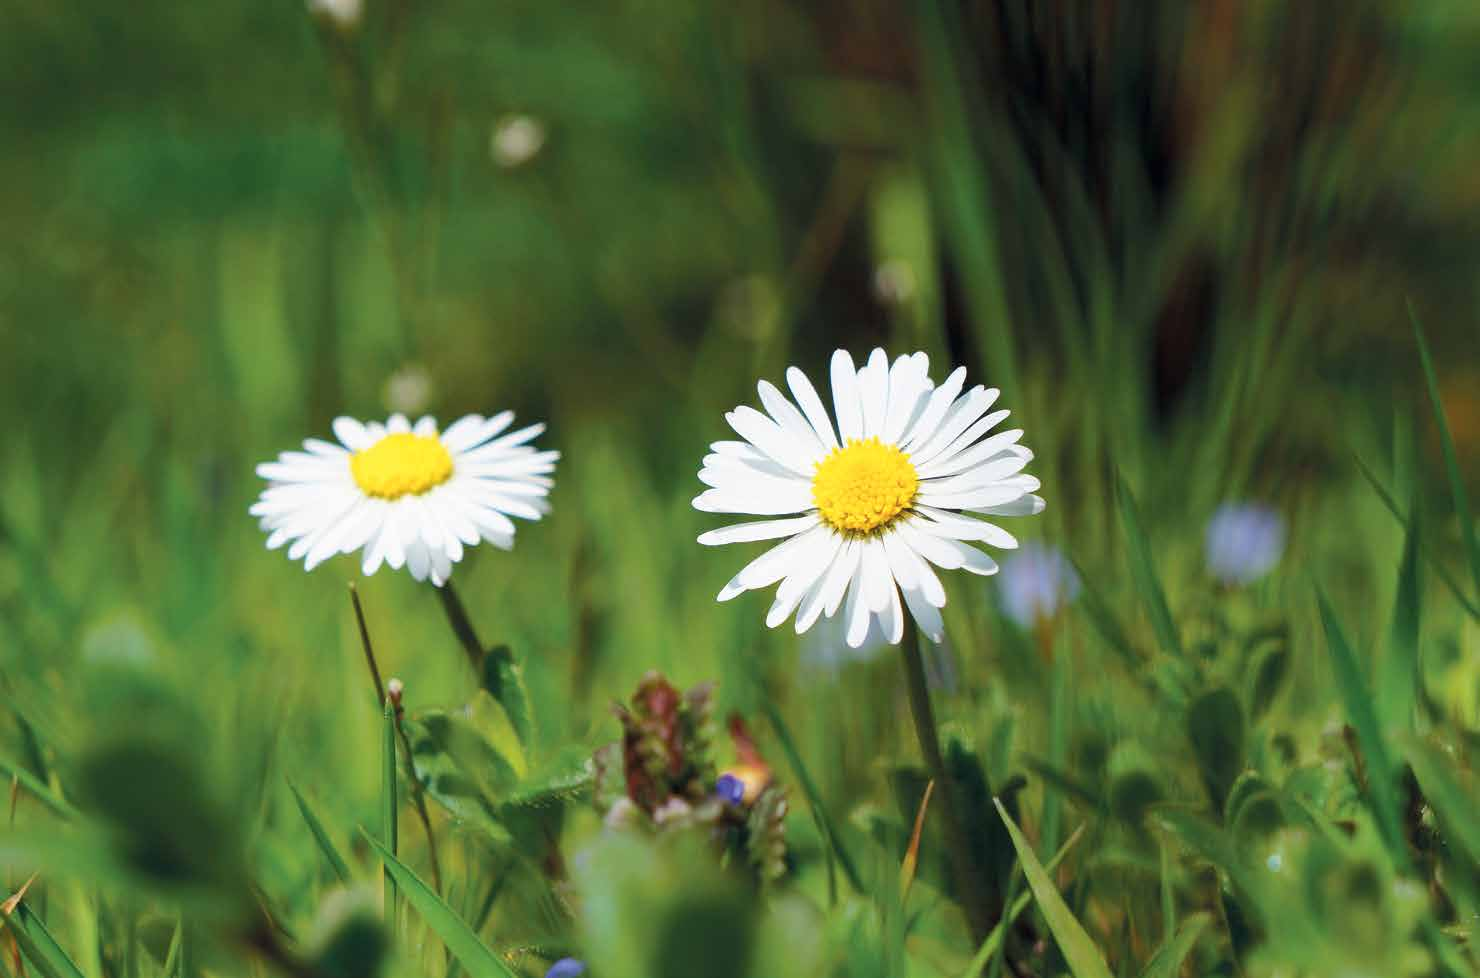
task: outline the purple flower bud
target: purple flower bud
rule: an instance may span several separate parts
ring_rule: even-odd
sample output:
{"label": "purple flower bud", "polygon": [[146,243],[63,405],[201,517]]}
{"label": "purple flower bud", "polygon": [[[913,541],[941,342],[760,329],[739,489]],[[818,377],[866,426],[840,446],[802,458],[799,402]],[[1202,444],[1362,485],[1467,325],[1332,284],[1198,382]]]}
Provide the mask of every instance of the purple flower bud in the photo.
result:
{"label": "purple flower bud", "polygon": [[741,779],[732,774],[727,773],[721,775],[716,782],[716,793],[723,800],[730,804],[738,805],[742,802],[745,794],[745,786]]}
{"label": "purple flower bud", "polygon": [[1271,508],[1256,504],[1225,504],[1217,509],[1209,521],[1206,532],[1206,560],[1210,572],[1224,584],[1248,584],[1267,574],[1278,562],[1282,555],[1285,543],[1285,526],[1282,517]]}
{"label": "purple flower bud", "polygon": [[998,581],[1002,610],[1007,617],[1024,629],[1032,629],[1041,621],[1051,619],[1064,607],[1077,597],[1081,585],[1078,576],[1069,560],[1056,547],[1030,542],[1010,554],[1002,563]]}
{"label": "purple flower bud", "polygon": [[578,959],[567,957],[556,961],[546,973],[545,978],[578,978],[587,974],[586,965]]}

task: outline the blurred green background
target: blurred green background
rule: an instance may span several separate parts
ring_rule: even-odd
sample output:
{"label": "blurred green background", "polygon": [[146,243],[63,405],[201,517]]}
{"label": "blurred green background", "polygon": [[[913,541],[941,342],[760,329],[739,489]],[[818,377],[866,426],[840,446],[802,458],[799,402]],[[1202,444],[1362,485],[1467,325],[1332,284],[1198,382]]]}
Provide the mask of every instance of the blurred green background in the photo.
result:
{"label": "blurred green background", "polygon": [[[763,629],[764,597],[712,601],[745,554],[692,543],[713,522],[689,507],[705,445],[728,435],[721,414],[793,363],[819,378],[832,349],[929,350],[937,378],[957,362],[1003,393],[1034,452],[1049,512],[1012,530],[1062,546],[1141,649],[1154,646],[1112,489],[1118,472],[1134,490],[1157,567],[1184,635],[1226,618],[1287,627],[1292,686],[1271,722],[1315,764],[1339,715],[1312,593],[1322,582],[1369,668],[1383,661],[1405,535],[1360,465],[1421,525],[1425,558],[1474,593],[1409,313],[1425,324],[1462,473],[1474,485],[1480,441],[1480,8],[1446,0],[1048,2],[1044,0],[717,4],[616,0],[582,4],[401,0],[74,6],[7,0],[0,11],[0,412],[0,691],[13,714],[0,725],[3,754],[63,791],[102,747],[150,723],[203,759],[238,822],[265,901],[299,922],[313,917],[320,866],[284,782],[305,785],[340,831],[375,822],[380,730],[343,584],[358,568],[342,557],[310,575],[264,547],[247,508],[261,486],[252,467],[349,415],[515,411],[550,425],[540,444],[563,451],[550,518],[521,528],[513,554],[477,549],[454,577],[485,640],[512,646],[538,709],[541,744],[592,747],[616,735],[607,707],[654,667],[683,685],[715,679],[724,711],[778,703],[836,814],[887,803],[888,765],[915,757],[892,658],[836,669],[823,639]],[[1072,615],[1058,639],[1086,674],[1121,678],[1073,693],[1067,719],[1049,721],[1052,683],[1030,642],[997,613],[993,582],[951,580],[944,716],[964,730],[996,783],[1073,743],[1157,742],[1176,709],[1113,668],[1093,621]],[[360,583],[384,670],[407,681],[409,705],[455,704],[467,693],[466,668],[429,589],[388,571]],[[1472,624],[1435,574],[1424,574],[1426,687],[1438,690],[1433,723],[1465,757],[1480,724],[1480,657]],[[1234,600],[1214,590],[1202,567],[1202,526],[1220,501],[1249,498],[1283,512],[1291,542],[1277,575]],[[106,897],[81,888],[55,930],[94,949],[87,978],[113,972]],[[791,830],[821,893],[820,842],[810,818],[794,813]],[[1050,788],[1032,776],[1025,805],[1037,833]],[[12,824],[46,824],[45,810],[22,801]],[[1140,963],[1145,948],[1128,938],[1111,960]]]}

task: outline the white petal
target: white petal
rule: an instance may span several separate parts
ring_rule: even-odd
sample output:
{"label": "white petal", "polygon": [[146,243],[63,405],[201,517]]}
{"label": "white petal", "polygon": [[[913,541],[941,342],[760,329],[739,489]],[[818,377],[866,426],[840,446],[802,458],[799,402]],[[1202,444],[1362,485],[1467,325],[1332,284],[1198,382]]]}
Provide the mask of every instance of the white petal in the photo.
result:
{"label": "white petal", "polygon": [[938,493],[928,490],[929,483],[923,483],[916,500],[922,504],[939,508],[976,510],[986,507],[994,507],[1017,500],[1026,491],[1017,486],[1000,482],[992,485],[959,493]]}
{"label": "white petal", "polygon": [[983,542],[1002,549],[1016,549],[1019,542],[1007,531],[991,523],[929,507],[919,506],[916,511],[929,520],[918,521],[915,525],[934,535],[958,540]]}
{"label": "white petal", "polygon": [[1000,410],[985,415],[977,420],[938,451],[927,456],[922,448],[919,458],[920,465],[935,465],[949,460],[973,445],[987,433],[1011,414],[1006,410]]}
{"label": "white petal", "polygon": [[770,382],[761,379],[757,386],[762,403],[770,417],[807,452],[812,463],[819,461],[826,453],[814,430],[798,408],[794,405]]}
{"label": "white petal", "polygon": [[781,579],[788,571],[789,562],[804,550],[825,531],[820,525],[792,537],[767,551],[747,564],[720,592],[717,600],[725,601],[745,591],[767,586]]}
{"label": "white petal", "polygon": [[860,564],[862,553],[861,542],[855,538],[847,542],[846,549],[839,554],[825,581],[822,596],[824,605],[823,612],[829,619],[836,613],[849,583],[856,575]]}
{"label": "white petal", "polygon": [[917,471],[921,478],[927,479],[951,475],[987,461],[996,455],[1016,445],[1023,433],[1023,429],[1012,429],[995,435],[974,445],[953,452],[949,450],[940,454],[928,464],[917,466]]}
{"label": "white petal", "polygon": [[805,512],[814,508],[809,488],[804,485],[790,488],[785,491],[767,489],[763,492],[749,488],[738,490],[711,489],[701,494],[693,500],[692,504],[696,509],[707,512],[740,514],[762,516],[779,516]]}
{"label": "white petal", "polygon": [[342,416],[333,420],[332,427],[335,435],[344,446],[351,451],[361,451],[371,446],[375,440],[363,424],[354,418]]}
{"label": "white petal", "polygon": [[864,599],[870,611],[877,614],[884,611],[889,601],[888,592],[895,586],[882,543],[876,537],[864,541],[861,567],[859,573],[864,586]]}
{"label": "white petal", "polygon": [[845,619],[847,623],[846,642],[852,648],[860,648],[866,639],[869,628],[870,613],[866,602],[862,599],[863,577],[862,572],[855,572],[851,578],[845,610]]}
{"label": "white petal", "polygon": [[900,445],[906,452],[913,452],[914,446],[923,444],[934,435],[941,421],[953,404],[957,395],[964,384],[966,373],[966,367],[957,367],[941,385],[933,390],[924,410],[914,424],[909,428]]}
{"label": "white petal", "polygon": [[846,541],[841,535],[833,532],[823,534],[803,549],[792,561],[792,565],[778,590],[778,596],[789,599],[796,598],[791,604],[793,608],[811,586],[823,576],[835,557]]}
{"label": "white petal", "polygon": [[904,617],[898,590],[891,581],[889,589],[889,602],[881,618],[881,624],[888,642],[897,646],[902,641],[904,629]]}
{"label": "white petal", "polygon": [[1006,480],[1020,472],[1028,463],[1027,452],[1007,452],[997,459],[956,475],[924,481],[920,485],[920,492],[936,496],[945,496],[961,494],[984,488],[1003,485]]}
{"label": "white petal", "polygon": [[829,450],[840,446],[832,424],[820,399],[810,381],[801,370],[793,366],[788,368],[786,375],[789,387],[823,447]]}
{"label": "white petal", "polygon": [[831,377],[834,411],[837,420],[840,438],[844,444],[851,439],[863,438],[863,418],[857,378],[852,359],[845,350],[836,350],[831,360]]}
{"label": "white petal", "polygon": [[928,601],[920,590],[912,589],[903,589],[903,598],[920,631],[937,644],[942,643],[944,636],[943,620],[940,611]]}
{"label": "white petal", "polygon": [[805,447],[774,421],[755,409],[742,405],[726,415],[726,420],[738,434],[768,456],[800,475],[811,477],[815,462],[815,453],[809,454]]}
{"label": "white petal", "polygon": [[858,384],[862,409],[864,438],[882,435],[886,416],[889,382],[889,364],[887,356],[881,348],[876,348],[871,352],[868,362],[858,373]]}
{"label": "white petal", "polygon": [[957,437],[981,417],[1001,393],[996,389],[989,389],[977,386],[958,400],[941,424],[939,430],[928,441],[911,453],[912,460],[921,465],[928,464]]}
{"label": "white petal", "polygon": [[417,421],[413,427],[413,433],[419,436],[426,437],[432,436],[437,433],[437,429],[435,419],[430,416],[423,416]]}
{"label": "white petal", "polygon": [[[410,433],[411,427],[407,418],[402,413],[395,413],[388,420],[386,424],[387,430],[391,433]],[[424,576],[416,578],[419,580],[424,579]]]}
{"label": "white petal", "polygon": [[419,540],[407,548],[406,555],[406,565],[413,578],[418,581],[426,580],[429,574],[431,566],[431,559],[430,552],[425,544]]}
{"label": "white petal", "polygon": [[485,442],[507,428],[514,418],[514,411],[506,410],[486,420],[480,415],[468,415],[453,423],[441,436],[441,441],[448,451],[454,453],[470,450]]}
{"label": "white petal", "polygon": [[790,536],[804,531],[817,523],[819,518],[814,514],[788,519],[743,523],[711,530],[698,537],[698,543],[709,546],[774,539]]}
{"label": "white petal", "polygon": [[1005,517],[1035,515],[1042,512],[1046,506],[1045,500],[1040,496],[1029,494],[1025,494],[1012,501],[994,506],[974,508],[972,512]]}
{"label": "white petal", "polygon": [[888,410],[881,438],[887,444],[898,444],[909,422],[915,417],[920,404],[928,390],[928,380],[926,374],[929,358],[921,359],[923,355],[898,357],[890,370]]}

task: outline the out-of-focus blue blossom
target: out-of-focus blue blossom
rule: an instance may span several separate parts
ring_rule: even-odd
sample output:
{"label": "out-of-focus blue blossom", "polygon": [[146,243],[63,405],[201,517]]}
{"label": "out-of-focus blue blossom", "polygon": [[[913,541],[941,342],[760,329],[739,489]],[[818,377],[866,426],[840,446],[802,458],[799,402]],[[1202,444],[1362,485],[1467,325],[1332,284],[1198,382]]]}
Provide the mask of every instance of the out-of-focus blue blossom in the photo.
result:
{"label": "out-of-focus blue blossom", "polygon": [[1064,607],[1077,597],[1080,587],[1079,577],[1068,559],[1055,547],[1029,541],[1003,561],[997,580],[1002,610],[1006,616],[1024,629],[1032,629],[1040,621],[1051,619]]}
{"label": "out-of-focus blue blossom", "polygon": [[745,785],[741,779],[730,773],[725,773],[718,778],[716,784],[716,793],[723,800],[730,804],[739,804],[743,801],[745,793]]}
{"label": "out-of-focus blue blossom", "polygon": [[556,961],[546,973],[545,978],[578,978],[587,974],[586,965],[578,959],[566,957]]}
{"label": "out-of-focus blue blossom", "polygon": [[1216,578],[1226,584],[1248,584],[1268,573],[1280,561],[1285,545],[1285,526],[1282,517],[1271,508],[1257,504],[1229,503],[1218,508],[1209,521],[1206,532],[1206,559],[1209,570]]}

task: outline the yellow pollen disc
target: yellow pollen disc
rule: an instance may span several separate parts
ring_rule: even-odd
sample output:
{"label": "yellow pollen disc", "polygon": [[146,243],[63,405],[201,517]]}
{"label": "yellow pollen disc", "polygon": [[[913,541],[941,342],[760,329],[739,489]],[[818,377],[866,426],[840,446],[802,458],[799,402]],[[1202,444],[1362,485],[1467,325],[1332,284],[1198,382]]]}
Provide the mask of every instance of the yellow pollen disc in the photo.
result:
{"label": "yellow pollen disc", "polygon": [[813,480],[812,495],[822,517],[835,528],[845,533],[867,533],[887,524],[912,505],[918,486],[918,476],[907,454],[893,446],[884,444],[875,436],[865,440],[849,439],[843,447],[835,449],[817,465]]}
{"label": "yellow pollen disc", "polygon": [[409,433],[393,433],[385,436],[370,447],[352,455],[350,461],[352,475],[359,488],[369,496],[392,500],[408,495],[421,494],[448,480],[453,472],[453,460],[436,435],[422,436]]}

